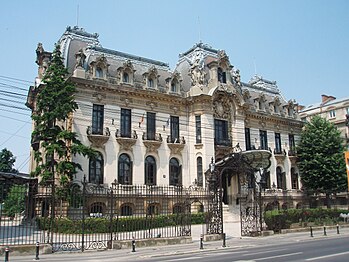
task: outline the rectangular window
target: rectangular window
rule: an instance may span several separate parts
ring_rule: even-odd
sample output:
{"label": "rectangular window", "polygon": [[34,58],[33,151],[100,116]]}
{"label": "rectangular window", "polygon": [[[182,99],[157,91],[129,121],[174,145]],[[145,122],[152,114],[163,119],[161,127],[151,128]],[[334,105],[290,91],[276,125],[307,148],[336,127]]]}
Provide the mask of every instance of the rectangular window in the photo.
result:
{"label": "rectangular window", "polygon": [[334,110],[330,110],[329,113],[329,118],[335,118],[336,116],[336,111]]}
{"label": "rectangular window", "polygon": [[346,109],[346,113],[348,116],[349,112],[349,107],[347,107]]}
{"label": "rectangular window", "polygon": [[291,152],[295,153],[295,143],[294,134],[289,134],[289,151],[293,151]]}
{"label": "rectangular window", "polygon": [[263,130],[260,130],[260,149],[267,150],[268,150],[268,146],[267,131]]}
{"label": "rectangular window", "polygon": [[246,150],[251,150],[251,141],[250,132],[250,128],[245,128],[245,142]]}
{"label": "rectangular window", "polygon": [[201,117],[202,116],[198,115],[196,117],[195,115],[196,131],[196,144],[200,144],[202,143],[201,130]]}
{"label": "rectangular window", "polygon": [[123,109],[122,107],[121,111],[120,128],[120,133],[121,137],[131,137],[131,110],[129,109]]}
{"label": "rectangular window", "polygon": [[289,148],[288,155],[290,156],[294,156],[296,155],[296,151],[294,150],[296,150],[295,145],[294,135],[293,134],[289,134]]}
{"label": "rectangular window", "polygon": [[231,142],[229,138],[228,129],[228,121],[215,119],[214,121],[215,125],[215,143],[216,145],[231,146]]}
{"label": "rectangular window", "polygon": [[104,105],[101,105],[93,104],[92,121],[92,134],[97,134],[102,135],[103,133],[104,112]]}
{"label": "rectangular window", "polygon": [[170,142],[173,143],[179,143],[179,117],[173,116],[171,116],[170,119],[170,128],[171,132],[170,135],[171,139]]}
{"label": "rectangular window", "polygon": [[277,154],[281,154],[282,150],[281,145],[281,137],[280,133],[275,133],[275,149],[274,153]]}
{"label": "rectangular window", "polygon": [[147,140],[155,140],[156,124],[156,115],[155,113],[147,112]]}
{"label": "rectangular window", "polygon": [[197,160],[197,185],[201,187],[203,186],[203,174],[202,161],[202,157],[198,157]]}

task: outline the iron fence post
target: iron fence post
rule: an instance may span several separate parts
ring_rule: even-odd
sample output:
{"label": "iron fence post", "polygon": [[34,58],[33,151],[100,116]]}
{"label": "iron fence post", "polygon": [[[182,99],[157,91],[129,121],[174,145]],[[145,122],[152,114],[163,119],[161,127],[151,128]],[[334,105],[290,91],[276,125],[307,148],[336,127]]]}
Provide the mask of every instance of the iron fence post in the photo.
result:
{"label": "iron fence post", "polygon": [[201,234],[200,239],[200,249],[203,249],[203,234]]}
{"label": "iron fence post", "polygon": [[9,247],[6,247],[5,250],[5,260],[3,261],[8,262],[9,262],[9,251],[10,253]]}
{"label": "iron fence post", "polygon": [[132,241],[132,252],[136,252],[136,246],[135,239],[133,236]]}
{"label": "iron fence post", "polygon": [[36,253],[35,260],[39,260],[39,249],[40,245],[39,242],[36,242]]}

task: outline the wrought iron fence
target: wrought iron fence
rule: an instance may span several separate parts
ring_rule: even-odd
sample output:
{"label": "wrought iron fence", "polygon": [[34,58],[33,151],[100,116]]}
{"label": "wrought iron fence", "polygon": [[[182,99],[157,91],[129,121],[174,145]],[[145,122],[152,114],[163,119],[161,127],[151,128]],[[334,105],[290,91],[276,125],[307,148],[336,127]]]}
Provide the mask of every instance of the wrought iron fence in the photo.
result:
{"label": "wrought iron fence", "polygon": [[6,191],[4,184],[0,185],[1,194],[0,225],[0,245],[11,245],[34,244],[38,242],[51,244],[54,251],[63,250],[71,250],[101,249],[110,248],[112,241],[124,240],[190,236],[192,219],[204,221],[209,195],[207,191],[201,187],[163,186],[129,185],[122,185],[114,183],[109,187],[84,183],[73,184],[69,187],[61,188],[52,185],[44,186],[36,184],[13,185]]}

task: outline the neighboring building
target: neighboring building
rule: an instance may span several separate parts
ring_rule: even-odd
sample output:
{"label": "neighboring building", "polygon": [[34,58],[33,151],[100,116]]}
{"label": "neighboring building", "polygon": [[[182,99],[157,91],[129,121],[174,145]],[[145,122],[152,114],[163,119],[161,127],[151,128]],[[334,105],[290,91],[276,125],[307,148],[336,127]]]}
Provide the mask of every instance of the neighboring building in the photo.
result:
{"label": "neighboring building", "polygon": [[309,121],[312,116],[319,115],[326,119],[335,125],[341,133],[343,140],[343,144],[349,149],[349,129],[346,122],[348,118],[349,112],[349,97],[338,99],[332,96],[322,95],[322,101],[318,103],[310,105],[304,107],[300,107],[300,111],[299,114],[302,120]]}
{"label": "neighboring building", "polygon": [[[295,145],[298,141],[303,123],[299,118],[295,101],[284,98],[275,82],[254,75],[248,83],[241,82],[239,70],[235,69],[226,53],[199,42],[181,55],[173,72],[166,63],[101,47],[97,34],[91,34],[78,27],[68,27],[58,42],[61,46],[65,64],[71,74],[70,79],[77,87],[76,100],[80,108],[72,116],[72,130],[76,132],[83,143],[90,145],[100,152],[99,158],[93,161],[78,156],[74,159],[80,163],[84,171],[76,174],[76,180],[81,181],[85,173],[89,183],[108,186],[115,180],[124,185],[176,185],[205,187],[204,173],[208,168],[212,157],[217,160],[230,153],[237,144],[244,150],[263,149],[272,151],[271,164],[266,182],[269,189],[265,192],[266,201],[284,207],[297,207],[301,206],[300,180],[295,154]],[[223,176],[224,202],[233,208],[237,208],[240,189],[238,175],[225,172]],[[38,75],[35,86],[30,89],[28,105],[35,110],[35,90],[42,84],[41,80],[50,60],[50,54],[39,44],[37,52]],[[285,191],[294,197],[291,201],[277,196],[285,196]],[[31,169],[36,167],[32,156]]]}

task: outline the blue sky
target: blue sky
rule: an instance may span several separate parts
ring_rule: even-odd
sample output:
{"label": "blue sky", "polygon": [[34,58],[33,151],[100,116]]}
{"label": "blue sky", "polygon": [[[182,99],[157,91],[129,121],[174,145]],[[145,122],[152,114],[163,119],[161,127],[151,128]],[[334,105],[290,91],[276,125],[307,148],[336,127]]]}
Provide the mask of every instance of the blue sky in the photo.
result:
{"label": "blue sky", "polygon": [[12,151],[17,158],[15,167],[22,172],[28,171],[31,126],[30,112],[23,110],[28,87],[34,82],[37,71],[35,50],[38,42],[42,42],[45,50],[51,51],[55,43],[64,32],[66,27],[77,25],[92,33],[98,33],[102,46],[108,48],[166,62],[174,69],[179,53],[185,52],[200,40],[216,49],[224,49],[229,56],[231,64],[240,70],[242,80],[246,82],[256,73],[269,80],[275,80],[286,99],[295,99],[299,104],[308,105],[320,101],[322,94],[332,95],[338,98],[349,97],[347,80],[349,73],[349,1],[343,0],[228,0],[224,1],[200,0],[158,0],[96,1],[62,0],[58,1],[38,0],[12,0],[2,2],[0,12],[0,44],[2,59],[0,67],[0,149],[6,148]]}

